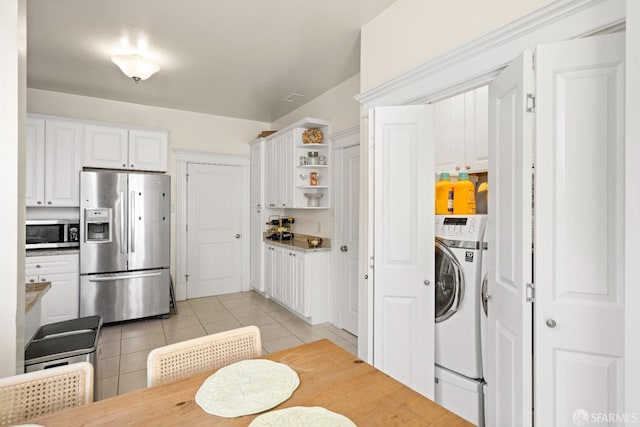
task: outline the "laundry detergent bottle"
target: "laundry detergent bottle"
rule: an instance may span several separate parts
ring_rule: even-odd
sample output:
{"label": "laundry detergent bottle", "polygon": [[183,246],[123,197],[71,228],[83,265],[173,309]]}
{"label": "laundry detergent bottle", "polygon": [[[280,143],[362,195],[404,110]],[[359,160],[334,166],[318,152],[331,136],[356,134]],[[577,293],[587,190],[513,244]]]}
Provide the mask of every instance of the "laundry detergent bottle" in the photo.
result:
{"label": "laundry detergent bottle", "polygon": [[476,214],[475,187],[473,183],[469,179],[468,173],[462,172],[458,175],[458,179],[454,185],[453,194],[453,213],[456,215],[471,215]]}
{"label": "laundry detergent bottle", "polygon": [[452,182],[451,182],[449,173],[441,173],[438,181],[435,186],[435,213],[439,215],[453,214],[453,191],[454,187]]}

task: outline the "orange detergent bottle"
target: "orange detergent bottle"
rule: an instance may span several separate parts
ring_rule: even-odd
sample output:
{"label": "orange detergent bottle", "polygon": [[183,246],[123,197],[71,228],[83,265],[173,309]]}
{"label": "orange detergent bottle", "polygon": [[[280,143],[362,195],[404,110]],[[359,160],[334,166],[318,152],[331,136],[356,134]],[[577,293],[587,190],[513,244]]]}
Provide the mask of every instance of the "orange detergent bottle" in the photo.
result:
{"label": "orange detergent bottle", "polygon": [[454,192],[453,203],[453,213],[457,215],[471,215],[476,214],[475,187],[473,183],[469,179],[468,173],[463,172],[459,174],[458,179],[454,185],[453,194]]}
{"label": "orange detergent bottle", "polygon": [[453,183],[451,182],[449,173],[441,173],[438,181],[435,186],[435,213],[439,215],[453,214]]}

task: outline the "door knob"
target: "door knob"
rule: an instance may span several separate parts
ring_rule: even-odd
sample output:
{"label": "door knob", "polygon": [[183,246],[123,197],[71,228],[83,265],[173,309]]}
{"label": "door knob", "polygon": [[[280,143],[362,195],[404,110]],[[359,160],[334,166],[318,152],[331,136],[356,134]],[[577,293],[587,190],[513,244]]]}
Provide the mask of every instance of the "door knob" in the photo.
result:
{"label": "door knob", "polygon": [[235,237],[237,239],[238,239],[242,236],[240,234],[236,234]]}
{"label": "door knob", "polygon": [[348,246],[346,245],[342,245],[340,248],[341,252],[347,252],[348,250]]}
{"label": "door knob", "polygon": [[557,324],[555,320],[551,319],[547,319],[546,321],[546,325],[550,328],[555,328]]}

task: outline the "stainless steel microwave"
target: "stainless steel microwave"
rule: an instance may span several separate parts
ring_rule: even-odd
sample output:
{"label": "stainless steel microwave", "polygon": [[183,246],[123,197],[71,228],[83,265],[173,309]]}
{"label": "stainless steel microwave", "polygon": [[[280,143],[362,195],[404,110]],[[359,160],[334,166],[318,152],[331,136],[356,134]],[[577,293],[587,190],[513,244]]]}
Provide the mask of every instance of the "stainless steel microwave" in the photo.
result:
{"label": "stainless steel microwave", "polygon": [[79,221],[75,220],[26,220],[26,249],[57,248],[79,247]]}

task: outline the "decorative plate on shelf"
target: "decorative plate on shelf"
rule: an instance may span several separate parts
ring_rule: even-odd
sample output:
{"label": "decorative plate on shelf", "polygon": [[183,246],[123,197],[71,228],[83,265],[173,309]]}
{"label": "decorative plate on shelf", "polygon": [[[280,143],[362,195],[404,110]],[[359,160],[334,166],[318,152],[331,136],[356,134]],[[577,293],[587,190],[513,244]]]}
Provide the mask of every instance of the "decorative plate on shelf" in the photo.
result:
{"label": "decorative plate on shelf", "polygon": [[289,399],[300,383],[297,373],[287,365],[263,359],[253,359],[238,362],[222,368],[206,379],[196,394],[195,401],[205,412],[222,417],[235,417],[258,413],[272,408]]}
{"label": "decorative plate on shelf", "polygon": [[355,423],[345,416],[328,410],[321,407],[291,407],[285,409],[268,412],[257,417],[249,424],[249,427],[269,427],[276,426],[299,427],[331,426],[334,427],[356,427]]}
{"label": "decorative plate on shelf", "polygon": [[323,133],[320,129],[315,128],[309,129],[303,132],[302,136],[302,140],[304,144],[318,144],[323,142]]}

